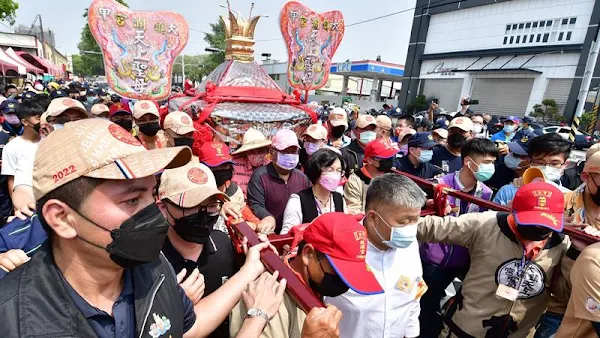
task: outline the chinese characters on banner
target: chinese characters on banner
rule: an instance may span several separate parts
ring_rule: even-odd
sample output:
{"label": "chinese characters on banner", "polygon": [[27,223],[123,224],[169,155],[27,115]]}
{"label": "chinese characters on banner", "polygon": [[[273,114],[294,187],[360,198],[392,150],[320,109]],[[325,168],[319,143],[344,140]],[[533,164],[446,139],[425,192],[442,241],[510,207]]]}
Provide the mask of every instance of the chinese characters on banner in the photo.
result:
{"label": "chinese characters on banner", "polygon": [[345,28],[343,17],[341,11],[331,11],[324,13],[317,13],[299,2],[291,1],[285,4],[280,13],[280,28],[288,49],[288,80],[291,86],[300,90],[313,90],[323,87],[327,82],[333,57],[343,37]]}
{"label": "chinese characters on banner", "polygon": [[132,99],[160,100],[166,98],[170,93],[172,67],[175,59],[186,45],[188,38],[188,25],[181,15],[171,12],[136,12],[112,0],[94,0],[89,8],[88,17],[89,28],[102,50],[107,81],[113,90],[122,96]]}

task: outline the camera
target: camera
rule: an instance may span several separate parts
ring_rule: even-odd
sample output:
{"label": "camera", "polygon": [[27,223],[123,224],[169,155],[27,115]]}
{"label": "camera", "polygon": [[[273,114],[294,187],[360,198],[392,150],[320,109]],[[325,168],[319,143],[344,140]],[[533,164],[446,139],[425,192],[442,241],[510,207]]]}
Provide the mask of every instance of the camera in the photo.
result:
{"label": "camera", "polygon": [[469,100],[464,100],[462,101],[462,105],[477,105],[479,104],[479,100],[467,99]]}

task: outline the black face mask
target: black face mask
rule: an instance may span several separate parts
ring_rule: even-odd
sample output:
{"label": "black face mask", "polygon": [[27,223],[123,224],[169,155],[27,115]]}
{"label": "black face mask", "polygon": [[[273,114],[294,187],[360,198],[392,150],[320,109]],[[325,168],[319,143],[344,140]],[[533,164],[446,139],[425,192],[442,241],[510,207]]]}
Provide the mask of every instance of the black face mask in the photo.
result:
{"label": "black face mask", "polygon": [[337,139],[343,136],[344,133],[346,128],[343,124],[342,126],[337,126],[332,128],[332,136]]}
{"label": "black face mask", "polygon": [[391,158],[379,160],[379,167],[377,167],[377,170],[384,173],[389,173],[391,170],[393,166],[394,162],[394,158],[393,157]]}
{"label": "black face mask", "polygon": [[226,182],[231,180],[233,176],[233,170],[232,168],[230,169],[226,169],[216,170],[212,171],[215,178],[217,187],[219,187],[226,183]]}
{"label": "black face mask", "polygon": [[[591,194],[590,192],[590,197],[594,203],[595,204],[598,206],[600,206],[600,188],[592,178],[590,177],[596,187],[597,190],[595,194]],[[588,188],[589,190],[589,187]]]}
{"label": "black face mask", "polygon": [[528,240],[533,241],[540,241],[546,239],[551,232],[552,234],[552,230],[545,228],[538,227],[534,226],[525,226],[517,225],[517,230],[522,237]]}
{"label": "black face mask", "polygon": [[203,210],[198,213],[186,216],[180,219],[175,219],[175,224],[173,228],[175,231],[184,241],[194,243],[202,244],[206,243],[214,226],[218,219],[219,215],[212,216]]}
{"label": "black face mask", "polygon": [[137,213],[121,224],[120,228],[112,230],[108,230],[79,213],[82,217],[92,224],[106,231],[110,232],[113,241],[105,248],[80,237],[79,238],[88,243],[97,247],[105,249],[110,255],[111,260],[120,266],[126,269],[142,264],[148,263],[158,259],[162,247],[168,231],[169,225],[156,204],[152,203],[147,207]]}
{"label": "black face mask", "polygon": [[316,284],[309,275],[309,285],[311,289],[320,294],[324,296],[331,297],[336,297],[341,295],[348,291],[349,288],[340,277],[336,274],[331,274],[324,271],[320,261],[319,260],[319,264],[324,274],[323,280],[320,285]]}
{"label": "black face mask", "polygon": [[449,135],[447,141],[449,146],[455,149],[459,149],[463,147],[467,142],[467,138],[464,136],[460,134],[451,134],[453,135]]}
{"label": "black face mask", "polygon": [[174,142],[175,146],[187,146],[191,148],[194,142],[194,139],[192,138],[174,138]]}
{"label": "black face mask", "polygon": [[32,127],[38,134],[39,132],[41,127],[41,123],[38,123],[32,126]]}
{"label": "black face mask", "polygon": [[132,129],[132,124],[133,124],[132,120],[121,120],[119,121],[115,121],[114,123],[120,126],[124,129],[128,131],[131,131]]}
{"label": "black face mask", "polygon": [[139,131],[148,136],[155,136],[158,132],[160,130],[160,126],[158,122],[151,122],[153,123],[144,124],[139,126]]}

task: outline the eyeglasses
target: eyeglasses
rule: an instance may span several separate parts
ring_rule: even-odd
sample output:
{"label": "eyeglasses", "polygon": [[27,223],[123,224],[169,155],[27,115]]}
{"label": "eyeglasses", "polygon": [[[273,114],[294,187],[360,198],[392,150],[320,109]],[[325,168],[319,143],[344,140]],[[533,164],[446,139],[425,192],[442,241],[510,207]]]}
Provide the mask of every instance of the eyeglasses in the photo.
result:
{"label": "eyeglasses", "polygon": [[329,167],[323,169],[322,173],[335,173],[342,174],[343,172],[344,171],[340,168],[341,169],[336,169]]}
{"label": "eyeglasses", "polygon": [[223,203],[221,202],[214,202],[204,206],[200,206],[199,211],[203,212],[207,212],[210,216],[215,216],[219,215],[222,208]]}

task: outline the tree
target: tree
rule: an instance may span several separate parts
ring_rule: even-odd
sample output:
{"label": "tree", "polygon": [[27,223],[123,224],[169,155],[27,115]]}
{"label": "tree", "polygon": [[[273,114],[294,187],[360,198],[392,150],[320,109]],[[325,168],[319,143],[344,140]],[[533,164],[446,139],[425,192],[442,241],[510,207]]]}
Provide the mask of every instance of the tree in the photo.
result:
{"label": "tree", "polygon": [[[205,70],[205,65],[208,61],[209,55],[206,54],[202,55],[185,55],[185,71],[186,79],[189,79],[193,81],[201,81],[208,73],[206,69]],[[182,55],[178,55],[173,66],[173,74],[181,74],[182,66]]]}
{"label": "tree", "polygon": [[544,111],[545,113],[543,119],[545,123],[548,117],[552,120],[560,120],[559,116],[558,115],[558,109],[556,101],[553,99],[547,98],[542,101],[542,105],[544,106]]}
{"label": "tree", "polygon": [[16,16],[16,11],[19,7],[18,3],[16,1],[12,0],[0,0],[0,20],[4,21],[5,19],[10,25],[14,25]]}
{"label": "tree", "polygon": [[[88,24],[86,23],[82,30],[81,35],[80,42],[78,46],[80,53],[79,71],[80,75],[88,76],[95,75],[102,75],[105,73],[102,54],[101,56],[101,50],[92,34]],[[123,0],[115,0],[123,5],[128,7],[127,3]],[[83,15],[86,19],[88,15],[88,10],[86,9]],[[75,67],[75,63],[73,67],[76,74]]]}
{"label": "tree", "polygon": [[[204,39],[210,46],[210,47],[222,50],[226,50],[225,33],[225,25],[220,19],[219,22],[210,24],[211,28],[211,33],[205,33]],[[203,72],[209,74],[213,70],[219,65],[225,61],[225,53],[221,52],[216,52],[208,55],[204,63]]]}
{"label": "tree", "polygon": [[426,96],[422,95],[417,95],[415,99],[407,105],[405,111],[409,114],[413,114],[428,109],[428,105],[426,101]]}

